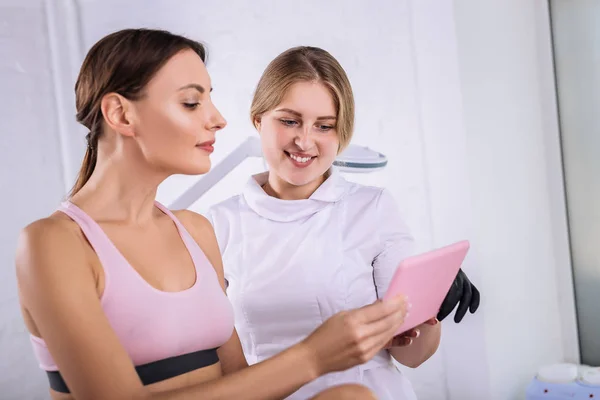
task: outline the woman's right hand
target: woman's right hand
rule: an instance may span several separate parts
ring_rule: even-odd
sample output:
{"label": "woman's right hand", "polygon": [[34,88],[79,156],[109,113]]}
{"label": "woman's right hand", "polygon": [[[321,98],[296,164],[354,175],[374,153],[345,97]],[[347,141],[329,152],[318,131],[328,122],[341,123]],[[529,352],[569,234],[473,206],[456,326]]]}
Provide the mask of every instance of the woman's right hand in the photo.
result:
{"label": "woman's right hand", "polygon": [[406,301],[402,296],[394,299],[379,301],[361,308],[337,313],[326,321],[301,343],[309,350],[318,376],[331,372],[344,370],[368,361],[392,339],[406,317],[407,305]]}

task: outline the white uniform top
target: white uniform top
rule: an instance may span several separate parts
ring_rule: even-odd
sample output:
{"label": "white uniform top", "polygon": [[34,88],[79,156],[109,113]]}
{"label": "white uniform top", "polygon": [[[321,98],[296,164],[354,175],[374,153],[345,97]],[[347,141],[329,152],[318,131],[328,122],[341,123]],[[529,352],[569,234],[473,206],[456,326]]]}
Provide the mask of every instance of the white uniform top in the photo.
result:
{"label": "white uniform top", "polygon": [[[252,364],[266,359],[301,341],[326,320],[337,312],[370,304],[385,293],[398,263],[413,252],[413,239],[398,212],[392,196],[384,189],[351,183],[333,169],[330,176],[307,200],[281,200],[267,195],[261,187],[267,180],[268,172],[253,176],[240,194],[214,206],[206,213],[214,228],[223,258],[225,277],[228,284],[227,293],[234,307],[235,323],[248,364]],[[306,385],[288,398],[304,400],[329,387],[342,383],[361,383],[372,389],[380,400],[412,400],[416,397],[410,382],[393,364],[388,352],[384,349],[369,362],[342,372],[325,375]]]}

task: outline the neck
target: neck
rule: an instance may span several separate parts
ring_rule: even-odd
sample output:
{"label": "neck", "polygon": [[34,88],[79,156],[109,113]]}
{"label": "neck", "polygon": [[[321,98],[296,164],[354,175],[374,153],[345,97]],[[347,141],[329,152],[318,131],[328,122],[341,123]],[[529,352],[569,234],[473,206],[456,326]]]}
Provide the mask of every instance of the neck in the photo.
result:
{"label": "neck", "polygon": [[269,173],[268,180],[263,188],[268,195],[274,197],[284,200],[294,200],[307,199],[316,191],[326,178],[327,176],[323,175],[313,181],[301,186],[293,185],[282,179],[274,173]]}
{"label": "neck", "polygon": [[139,225],[143,225],[151,220],[155,211],[154,206],[158,185],[166,178],[168,174],[151,171],[140,163],[125,157],[109,156],[99,151],[96,167],[89,180],[80,191],[73,196],[72,202],[84,207],[94,219],[99,220]]}

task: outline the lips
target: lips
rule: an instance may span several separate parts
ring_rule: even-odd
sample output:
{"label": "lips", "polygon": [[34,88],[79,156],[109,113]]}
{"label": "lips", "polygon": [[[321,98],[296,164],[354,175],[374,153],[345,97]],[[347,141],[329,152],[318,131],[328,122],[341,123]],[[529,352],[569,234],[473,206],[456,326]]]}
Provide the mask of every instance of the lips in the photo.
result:
{"label": "lips", "polygon": [[295,153],[285,152],[286,155],[293,165],[299,168],[304,168],[310,165],[316,157],[309,154],[301,153]]}
{"label": "lips", "polygon": [[208,141],[201,143],[197,144],[196,147],[209,153],[209,154],[213,152],[214,150],[214,146],[213,146],[215,142],[214,140],[210,140],[212,141]]}

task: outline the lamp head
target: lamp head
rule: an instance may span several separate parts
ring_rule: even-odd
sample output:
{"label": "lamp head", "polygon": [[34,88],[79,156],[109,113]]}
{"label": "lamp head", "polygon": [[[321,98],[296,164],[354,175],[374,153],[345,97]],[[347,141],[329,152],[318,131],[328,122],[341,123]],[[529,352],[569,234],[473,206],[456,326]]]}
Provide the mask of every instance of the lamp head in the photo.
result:
{"label": "lamp head", "polygon": [[380,153],[369,148],[351,144],[337,157],[333,164],[342,172],[355,173],[371,173],[383,169],[387,164],[387,157]]}

